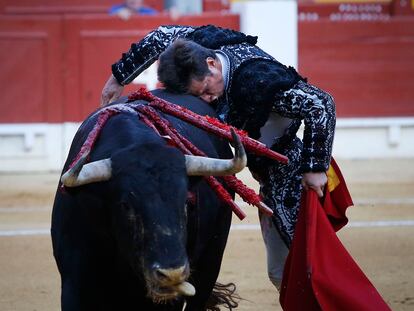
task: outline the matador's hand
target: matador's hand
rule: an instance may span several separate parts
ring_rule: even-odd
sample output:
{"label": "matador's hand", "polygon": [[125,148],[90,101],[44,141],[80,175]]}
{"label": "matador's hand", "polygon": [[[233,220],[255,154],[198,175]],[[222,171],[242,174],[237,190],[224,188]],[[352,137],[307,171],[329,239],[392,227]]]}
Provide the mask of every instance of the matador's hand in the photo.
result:
{"label": "matador's hand", "polygon": [[319,197],[323,197],[324,193],[324,188],[327,183],[327,177],[325,172],[307,172],[309,173],[304,173],[302,180],[302,184],[305,190],[307,190],[311,189],[315,190]]}
{"label": "matador's hand", "polygon": [[107,105],[116,100],[121,96],[123,90],[123,86],[119,84],[113,75],[111,75],[107,81],[102,91],[101,100],[101,105],[102,107]]}

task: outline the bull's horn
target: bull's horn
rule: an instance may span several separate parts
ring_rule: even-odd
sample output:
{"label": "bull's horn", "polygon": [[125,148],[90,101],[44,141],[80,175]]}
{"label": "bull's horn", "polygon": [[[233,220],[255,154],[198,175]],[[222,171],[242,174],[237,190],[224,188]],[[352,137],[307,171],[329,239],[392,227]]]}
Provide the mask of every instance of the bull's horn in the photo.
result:
{"label": "bull's horn", "polygon": [[62,184],[68,187],[75,187],[91,183],[109,180],[112,174],[111,163],[111,159],[105,159],[96,161],[86,164],[85,165],[86,157],[79,160],[75,166],[62,175],[61,180]]}
{"label": "bull's horn", "polygon": [[233,138],[233,144],[235,148],[235,155],[233,159],[218,159],[198,156],[186,155],[186,162],[187,174],[190,176],[219,176],[230,175],[235,174],[239,172],[245,167],[247,163],[247,159],[245,151],[240,139],[236,134],[232,128],[231,130]]}
{"label": "bull's horn", "polygon": [[188,282],[184,282],[180,284],[176,287],[177,292],[183,295],[188,296],[194,296],[196,292],[196,291],[193,285]]}

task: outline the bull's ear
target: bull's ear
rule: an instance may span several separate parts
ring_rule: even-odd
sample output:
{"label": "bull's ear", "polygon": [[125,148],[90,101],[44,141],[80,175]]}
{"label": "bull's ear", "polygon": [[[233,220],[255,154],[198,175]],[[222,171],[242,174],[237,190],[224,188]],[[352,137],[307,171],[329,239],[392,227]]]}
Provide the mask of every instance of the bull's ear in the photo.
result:
{"label": "bull's ear", "polygon": [[75,166],[62,175],[61,180],[62,184],[68,187],[75,187],[96,182],[105,181],[110,179],[112,175],[112,163],[110,158],[92,162],[87,164],[83,164],[86,160],[81,158]]}

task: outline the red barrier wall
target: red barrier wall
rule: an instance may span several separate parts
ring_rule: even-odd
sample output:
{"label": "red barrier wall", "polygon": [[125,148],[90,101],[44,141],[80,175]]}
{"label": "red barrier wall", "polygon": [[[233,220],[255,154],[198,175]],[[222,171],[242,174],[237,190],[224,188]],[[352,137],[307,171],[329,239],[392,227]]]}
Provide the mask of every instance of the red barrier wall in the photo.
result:
{"label": "red barrier wall", "polygon": [[332,22],[326,19],[315,22],[299,22],[299,68],[302,75],[310,77],[310,81],[332,93],[336,100],[338,115],[342,117],[361,116],[414,116],[414,18],[394,18],[387,21],[367,22],[362,21],[346,22]]}
{"label": "red barrier wall", "polygon": [[36,122],[58,120],[62,120],[63,86],[61,82],[63,80],[61,64],[62,60],[62,49],[63,25],[60,17],[43,17],[35,16],[28,18],[1,16],[0,21],[0,55],[1,59],[0,68],[0,81],[2,97],[0,104],[0,122]]}
{"label": "red barrier wall", "polygon": [[215,11],[229,10],[230,6],[230,0],[203,0],[203,10],[204,12]]}
{"label": "red barrier wall", "polygon": [[[80,121],[99,104],[100,93],[103,85],[110,73],[110,65],[120,57],[121,53],[127,50],[132,42],[136,41],[149,31],[159,25],[176,23],[198,25],[211,23],[235,29],[239,29],[239,17],[235,15],[223,15],[217,12],[205,13],[201,16],[184,17],[174,22],[166,15],[135,17],[128,22],[103,14],[68,14],[62,14],[10,14],[0,15],[0,83],[3,95],[0,104],[0,122],[47,122]],[[414,116],[414,17],[390,17],[374,21],[329,21],[330,12],[325,10],[317,21],[303,20],[299,22],[299,69],[302,75],[309,77],[312,82],[333,94],[336,99],[339,117]],[[53,3],[67,9],[67,5],[79,6],[82,0],[21,0],[17,2],[1,0],[0,8],[10,7],[13,3],[23,5]],[[102,4],[114,1],[88,0],[88,5]],[[392,14],[385,7],[381,14]]]}
{"label": "red barrier wall", "polygon": [[[128,51],[130,44],[143,37],[146,33],[162,24],[170,24],[203,25],[212,23],[228,28],[239,29],[239,19],[238,15],[211,13],[200,16],[184,16],[177,21],[173,21],[166,15],[162,14],[155,16],[135,17],[126,22],[106,14],[24,15],[0,15],[0,54],[2,61],[0,65],[0,83],[3,95],[0,104],[0,122],[48,122],[79,121],[99,106],[101,90],[110,73],[110,65],[119,59],[122,52]],[[131,85],[126,91],[134,89]]]}
{"label": "red barrier wall", "polygon": [[82,13],[95,12],[106,12],[114,4],[122,3],[123,0],[118,1],[116,0],[0,0],[0,12],[10,14],[10,13],[15,14],[23,13],[30,14],[36,13],[37,14],[53,13],[74,12]]}

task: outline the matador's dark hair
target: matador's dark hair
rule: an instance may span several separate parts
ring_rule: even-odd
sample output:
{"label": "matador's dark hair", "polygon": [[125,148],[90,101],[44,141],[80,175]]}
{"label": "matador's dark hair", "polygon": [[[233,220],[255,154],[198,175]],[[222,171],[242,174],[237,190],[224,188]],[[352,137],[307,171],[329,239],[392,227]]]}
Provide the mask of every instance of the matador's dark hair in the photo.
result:
{"label": "matador's dark hair", "polygon": [[159,57],[158,76],[159,81],[163,83],[166,89],[172,92],[181,93],[188,93],[191,81],[193,79],[200,81],[202,80],[211,73],[207,65],[206,60],[209,57],[216,59],[216,55],[214,51],[204,47],[192,41],[182,39],[178,39],[168,47]]}

